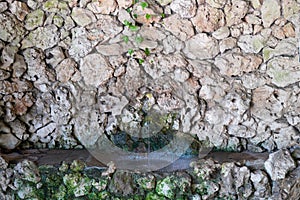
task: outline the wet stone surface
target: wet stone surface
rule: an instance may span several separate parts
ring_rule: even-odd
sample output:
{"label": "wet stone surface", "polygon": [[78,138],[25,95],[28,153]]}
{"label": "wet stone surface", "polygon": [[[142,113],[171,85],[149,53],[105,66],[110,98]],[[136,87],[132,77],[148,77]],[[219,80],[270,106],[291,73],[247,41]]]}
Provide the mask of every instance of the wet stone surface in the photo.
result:
{"label": "wet stone surface", "polygon": [[[19,1],[4,0],[0,2],[0,151],[30,148],[56,148],[69,149],[91,147],[105,138],[124,152],[155,152],[167,145],[165,152],[174,153],[176,148],[184,150],[191,138],[199,143],[221,151],[270,152],[270,157],[264,164],[265,168],[256,171],[235,163],[216,165],[216,170],[222,183],[218,184],[204,177],[198,177],[195,183],[188,178],[179,181],[174,175],[148,177],[151,181],[147,182],[141,177],[137,178],[130,174],[109,176],[102,183],[79,173],[63,175],[64,179],[48,178],[60,184],[56,187],[57,193],[49,189],[53,198],[86,196],[94,188],[100,188],[96,196],[103,200],[113,193],[125,196],[140,195],[147,199],[186,198],[179,191],[187,184],[188,199],[209,199],[219,196],[238,198],[260,198],[287,199],[298,194],[293,188],[298,186],[289,175],[299,168],[300,122],[300,83],[299,54],[300,22],[299,18],[300,2],[296,0],[277,1],[241,0],[145,0],[140,1],[118,0],[75,0]],[[10,199],[14,196],[6,190],[13,190],[20,199],[37,198],[35,191],[47,184],[34,165],[24,162],[13,168],[6,168],[6,164],[0,159],[1,181],[0,199]],[[201,153],[201,145],[195,146],[194,151]],[[294,187],[282,187],[286,183],[293,183]],[[136,180],[141,184],[140,188],[135,188]],[[114,179],[118,184],[107,183]],[[163,158],[154,153],[154,158]],[[32,188],[31,184],[37,184],[37,188]]]}

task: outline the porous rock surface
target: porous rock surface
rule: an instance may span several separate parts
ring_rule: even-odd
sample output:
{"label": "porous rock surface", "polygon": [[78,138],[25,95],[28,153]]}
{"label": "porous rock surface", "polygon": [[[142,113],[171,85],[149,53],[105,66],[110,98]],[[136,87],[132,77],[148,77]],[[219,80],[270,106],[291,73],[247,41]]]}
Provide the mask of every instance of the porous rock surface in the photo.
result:
{"label": "porous rock surface", "polygon": [[[245,198],[252,196],[269,195],[275,190],[263,189],[269,175],[273,181],[279,181],[287,175],[289,170],[299,167],[299,161],[293,164],[290,157],[286,152],[300,145],[300,67],[299,56],[300,2],[295,0],[249,0],[159,0],[153,1],[103,0],[99,1],[89,0],[72,1],[74,0],[22,1],[5,0],[0,2],[0,145],[2,149],[28,148],[82,148],[85,143],[82,138],[91,138],[95,140],[99,137],[86,130],[90,126],[102,132],[111,133],[118,127],[127,127],[119,123],[117,116],[126,113],[137,118],[130,118],[130,128],[135,129],[141,115],[137,110],[147,110],[148,105],[170,112],[176,111],[179,115],[174,127],[178,124],[186,134],[191,134],[199,140],[208,142],[218,149],[239,151],[244,150],[259,152],[269,152],[278,151],[280,155],[276,159],[272,153],[265,165],[266,171],[251,171],[235,164],[227,164],[223,166],[222,179],[225,183],[235,180],[235,184],[220,187],[220,194],[241,195]],[[210,199],[219,189],[213,182],[208,182],[209,190],[202,198]],[[158,189],[152,195],[161,195],[171,199],[174,195]],[[173,178],[169,178],[158,183],[162,187]],[[284,168],[275,163],[286,162]],[[178,186],[168,186],[170,190],[174,189]],[[242,185],[250,180],[254,183]],[[128,104],[136,109],[128,109]],[[167,82],[166,87],[160,89]]]}

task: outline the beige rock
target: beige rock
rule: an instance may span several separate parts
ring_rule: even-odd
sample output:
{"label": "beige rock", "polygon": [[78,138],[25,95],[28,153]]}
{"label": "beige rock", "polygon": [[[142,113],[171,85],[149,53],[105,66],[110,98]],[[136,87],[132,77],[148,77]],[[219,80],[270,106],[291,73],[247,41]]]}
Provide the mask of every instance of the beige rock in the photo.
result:
{"label": "beige rock", "polygon": [[259,17],[254,15],[255,14],[250,14],[246,15],[245,19],[247,23],[253,24],[260,25],[262,21]]}
{"label": "beige rock", "polygon": [[165,6],[172,2],[174,0],[156,0],[161,6]]}
{"label": "beige rock", "polygon": [[196,5],[196,1],[194,0],[173,0],[171,4],[170,3],[170,7],[175,13],[179,14],[182,18],[191,18],[195,16],[197,8]]}
{"label": "beige rock", "polygon": [[226,26],[224,26],[220,28],[214,32],[212,34],[213,37],[220,40],[221,39],[227,38],[230,34],[230,31],[228,27]]}
{"label": "beige rock", "polygon": [[177,15],[171,15],[171,16],[166,18],[163,20],[165,28],[181,40],[184,41],[190,38],[194,35],[194,31],[193,26],[191,22],[185,19],[181,19],[179,15],[175,14]]}
{"label": "beige rock", "polygon": [[280,12],[281,7],[278,1],[276,0],[266,0],[262,2],[264,3],[263,4],[261,8],[262,16],[263,26],[266,27],[270,27],[273,22],[280,17],[281,13]]}
{"label": "beige rock", "polygon": [[226,38],[222,40],[221,40],[219,44],[220,50],[221,53],[225,52],[227,50],[232,49],[236,46],[237,42],[237,39],[236,39],[232,37],[228,37],[230,38]]}
{"label": "beige rock", "polygon": [[263,28],[263,26],[259,25],[254,25],[253,30],[253,34],[255,35],[259,33]]}
{"label": "beige rock", "polygon": [[226,25],[229,26],[235,25],[241,22],[243,20],[241,20],[246,14],[248,10],[248,5],[246,1],[242,0],[230,0],[225,6],[224,11],[226,18]]}
{"label": "beige rock", "polygon": [[109,14],[115,10],[117,5],[118,4],[114,1],[116,0],[93,0],[92,2],[87,4],[87,8],[95,14]]}
{"label": "beige rock", "polygon": [[56,77],[58,81],[65,83],[69,81],[74,73],[77,71],[76,68],[76,63],[73,59],[69,58],[68,58],[64,60],[55,68],[56,73]]}
{"label": "beige rock", "polygon": [[186,42],[186,46],[184,50],[185,55],[190,58],[195,59],[207,59],[214,58],[219,52],[219,46],[217,40],[212,37],[210,37],[206,34],[204,33],[200,33],[194,36]]}
{"label": "beige rock", "polygon": [[5,134],[1,133],[0,136],[0,147],[6,149],[15,149],[21,142],[22,141],[18,139],[11,133]]}
{"label": "beige rock", "polygon": [[101,44],[96,46],[96,50],[101,54],[105,56],[108,56],[121,55],[121,54],[126,52],[127,50],[128,49],[124,49],[120,44],[115,44],[101,45]]}
{"label": "beige rock", "polygon": [[220,9],[215,8],[211,7],[208,5],[200,5],[198,8],[196,16],[193,19],[192,17],[192,22],[193,24],[196,28],[198,32],[212,32],[216,30],[225,24],[225,20],[223,11]]}
{"label": "beige rock", "polygon": [[[136,21],[143,24],[148,24],[154,22],[158,22],[161,18],[160,14],[156,13],[152,8],[148,7],[144,8],[145,7],[142,7],[140,3],[136,3],[138,4],[134,4],[131,14],[135,21]],[[151,17],[148,17],[149,16]]]}
{"label": "beige rock", "polygon": [[211,7],[218,8],[223,8],[225,5],[227,1],[228,0],[206,0],[206,3],[210,5]]}
{"label": "beige rock", "polygon": [[280,40],[285,38],[285,35],[283,29],[282,31],[282,27],[281,27],[274,25],[272,27],[272,34],[275,38],[280,39]]}
{"label": "beige rock", "polygon": [[260,9],[261,7],[261,0],[250,0],[251,2],[252,7],[255,9]]}
{"label": "beige rock", "polygon": [[117,1],[119,8],[123,8],[126,9],[132,5],[133,1],[131,0],[117,0]]}
{"label": "beige rock", "polygon": [[300,5],[298,1],[298,3],[294,0],[283,0],[285,1],[281,1],[283,11],[283,15],[285,19],[290,20],[291,17],[296,14],[299,14],[300,9]]}
{"label": "beige rock", "polygon": [[112,77],[113,71],[113,70],[108,64],[105,58],[103,57],[99,54],[93,53],[95,54],[90,54],[85,57],[81,60],[80,68],[81,74],[86,84],[92,86],[97,87],[100,85],[105,83],[108,79]]}
{"label": "beige rock", "polygon": [[94,14],[89,10],[76,7],[74,8],[73,8],[71,16],[74,21],[80,26],[86,26],[94,22],[96,22],[96,18]]}
{"label": "beige rock", "polygon": [[295,31],[295,29],[292,23],[288,22],[290,23],[287,23],[285,26],[284,24],[283,31],[286,37],[294,37],[296,36]]}
{"label": "beige rock", "polygon": [[220,73],[229,76],[239,76],[243,74],[245,72],[250,72],[255,70],[259,67],[262,62],[262,59],[258,56],[251,54],[244,55],[239,53],[229,52],[225,54],[217,57],[216,58],[214,64],[220,69]]}

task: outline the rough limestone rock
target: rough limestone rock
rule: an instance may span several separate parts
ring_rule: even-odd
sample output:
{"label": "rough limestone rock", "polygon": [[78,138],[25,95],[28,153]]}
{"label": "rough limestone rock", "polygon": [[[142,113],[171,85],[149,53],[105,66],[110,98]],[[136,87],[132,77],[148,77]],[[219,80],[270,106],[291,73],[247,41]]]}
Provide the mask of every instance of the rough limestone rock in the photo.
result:
{"label": "rough limestone rock", "polygon": [[12,42],[13,40],[16,42],[17,42],[21,39],[20,38],[24,33],[25,32],[23,27],[20,23],[12,14],[8,13],[4,12],[6,13],[0,13],[0,22],[1,20],[0,27],[0,39],[7,42]]}
{"label": "rough limestone rock", "polygon": [[264,46],[266,41],[264,37],[260,35],[243,35],[239,38],[238,42],[238,46],[246,53],[259,53],[260,51]]}
{"label": "rough limestone rock", "polygon": [[171,16],[164,19],[163,20],[165,28],[169,31],[174,35],[180,39],[180,40],[185,41],[194,35],[194,33],[193,26],[191,22],[185,19],[181,19],[179,15],[177,14],[173,15],[171,15]]}
{"label": "rough limestone rock", "polygon": [[116,0],[101,0],[99,1],[92,1],[92,2],[87,4],[87,8],[95,14],[109,14],[115,10],[117,5],[115,1]]}
{"label": "rough limestone rock", "polygon": [[227,0],[206,0],[206,3],[215,8],[223,8],[227,2]]}
{"label": "rough limestone rock", "polygon": [[256,170],[258,171],[251,172],[251,176],[250,178],[253,184],[255,190],[254,195],[257,197],[264,198],[268,198],[270,194],[270,185],[268,179],[268,177],[266,173],[260,170]]}
{"label": "rough limestone rock", "polygon": [[23,49],[36,46],[34,47],[40,48],[43,50],[49,49],[57,44],[59,40],[59,35],[58,28],[54,25],[48,25],[50,26],[40,27],[39,27],[30,33],[22,42],[22,47]]}
{"label": "rough limestone rock", "polygon": [[289,150],[284,150],[280,149],[280,150],[271,154],[270,154],[268,159],[265,163],[264,165],[265,169],[270,176],[273,181],[278,181],[276,180],[284,179],[287,173],[292,170],[296,167],[295,163],[290,154],[288,151]]}
{"label": "rough limestone rock", "polygon": [[220,52],[223,53],[227,50],[233,49],[236,45],[237,43],[237,39],[232,37],[227,37],[229,38],[226,38],[222,40],[219,42]]}
{"label": "rough limestone rock", "polygon": [[99,54],[93,53],[95,54],[90,54],[83,58],[80,64],[80,69],[83,79],[87,85],[97,87],[100,85],[105,83],[112,76],[113,70],[109,65],[104,57]]}
{"label": "rough limestone rock", "polygon": [[299,14],[300,8],[299,0],[297,3],[295,0],[284,0],[286,1],[281,1],[282,9],[283,14],[284,18],[289,20],[292,16],[296,14],[296,15]]}
{"label": "rough limestone rock", "polygon": [[196,6],[196,1],[194,0],[173,0],[171,4],[170,3],[170,8],[176,13],[177,13],[183,18],[190,18],[195,16],[197,7]]}
{"label": "rough limestone rock", "polygon": [[242,0],[232,0],[228,1],[224,8],[224,11],[226,19],[226,25],[230,27],[230,26],[238,24],[242,21],[241,19],[245,16],[248,10],[248,5],[246,1]]}
{"label": "rough limestone rock", "polygon": [[155,0],[162,6],[163,6],[167,5],[173,1],[174,0]]}
{"label": "rough limestone rock", "polygon": [[29,13],[29,9],[26,3],[19,1],[14,1],[14,2],[10,4],[10,8],[9,8],[11,12],[12,13],[16,16],[18,20],[23,21],[28,13]]}
{"label": "rough limestone rock", "polygon": [[28,30],[33,30],[38,27],[42,26],[44,21],[45,16],[43,11],[40,9],[36,10],[35,10],[27,15],[25,22],[25,28]]}
{"label": "rough limestone rock", "polygon": [[279,3],[279,1],[275,0],[264,0],[261,9],[263,25],[265,27],[270,27],[273,22],[280,17],[281,13],[280,12],[281,7]]}
{"label": "rough limestone rock", "polygon": [[252,100],[253,104],[251,111],[252,114],[266,122],[271,122],[281,117],[283,114],[284,105],[291,94],[289,91],[285,91],[281,89],[275,89],[271,87],[265,85],[255,89],[253,92]]}
{"label": "rough limestone rock", "polygon": [[275,48],[265,47],[263,50],[263,57],[265,61],[277,56],[286,56],[293,57],[297,55],[298,53],[297,43],[297,39],[293,38],[288,38],[280,41],[278,43]]}
{"label": "rough limestone rock", "polygon": [[219,40],[227,38],[230,34],[230,31],[228,27],[226,26],[222,26],[224,27],[221,27],[217,30],[212,33],[212,36],[217,39]]}
{"label": "rough limestone rock", "polygon": [[300,81],[300,75],[299,66],[300,68],[299,62],[299,58],[298,56],[296,57],[276,57],[270,60],[267,64],[267,74],[272,78],[271,81],[276,85],[280,87],[285,87],[289,85],[297,82]]}
{"label": "rough limestone rock", "polygon": [[219,27],[224,26],[225,22],[225,19],[223,11],[221,9],[217,9],[212,7],[208,5],[200,5],[198,8],[196,16],[191,20],[193,24],[196,28],[198,32],[212,32],[218,29]]}
{"label": "rough limestone rock", "polygon": [[195,59],[207,59],[214,58],[219,52],[219,46],[217,40],[212,37],[211,37],[204,33],[200,33],[187,40],[185,49],[184,50],[185,55],[190,58]]}
{"label": "rough limestone rock", "polygon": [[229,52],[227,53],[216,57],[214,64],[220,69],[220,73],[229,76],[234,76],[238,75],[239,76],[246,72],[250,72],[256,70],[260,65],[262,63],[262,59],[258,56],[252,54],[248,54],[244,55],[240,53]]}
{"label": "rough limestone rock", "polygon": [[96,18],[94,14],[90,10],[74,7],[76,8],[73,8],[71,16],[76,23],[77,24],[83,27],[88,25],[92,23],[92,22],[96,22]]}
{"label": "rough limestone rock", "polygon": [[76,63],[73,59],[69,58],[68,58],[64,60],[59,64],[59,65],[55,67],[56,74],[57,80],[64,83],[70,80],[74,74],[77,70],[76,68],[77,64]]}

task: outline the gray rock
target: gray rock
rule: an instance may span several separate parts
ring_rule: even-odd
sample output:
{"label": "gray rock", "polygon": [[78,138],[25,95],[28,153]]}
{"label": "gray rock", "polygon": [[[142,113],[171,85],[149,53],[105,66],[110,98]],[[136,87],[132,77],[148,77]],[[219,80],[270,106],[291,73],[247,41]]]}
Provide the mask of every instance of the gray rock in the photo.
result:
{"label": "gray rock", "polygon": [[46,63],[50,65],[54,68],[62,61],[65,57],[63,50],[61,47],[55,47],[47,51],[46,52]]}
{"label": "gray rock", "polygon": [[48,0],[44,3],[43,4],[43,10],[47,12],[57,12],[58,10],[58,5],[59,1],[57,0]]}
{"label": "gray rock", "polygon": [[266,173],[260,170],[256,170],[258,171],[251,172],[251,176],[250,178],[253,184],[255,190],[254,192],[254,196],[260,198],[266,198],[270,196],[270,185],[268,179],[268,177]]}
{"label": "gray rock", "polygon": [[59,40],[59,35],[58,28],[54,25],[48,25],[50,26],[40,27],[39,27],[31,32],[29,34],[22,42],[22,49],[33,47],[41,48],[43,50],[49,49],[57,44]]}
{"label": "gray rock", "polygon": [[4,2],[0,2],[0,13],[1,13],[8,9],[8,3],[3,1]]}
{"label": "gray rock", "polygon": [[177,13],[183,18],[190,18],[195,16],[197,8],[196,5],[196,1],[194,0],[173,0],[171,4],[170,3],[170,8],[176,13]]}
{"label": "gray rock", "polygon": [[13,64],[15,59],[15,56],[18,50],[18,47],[13,45],[8,45],[4,47],[2,51],[2,55],[0,56],[1,66],[2,69],[10,70],[11,63],[12,64]]}
{"label": "gray rock", "polygon": [[255,36],[249,35],[243,35],[239,38],[238,42],[238,45],[244,52],[249,53],[259,53],[261,49],[265,46],[266,41],[263,36],[259,35],[253,35]]}
{"label": "gray rock", "polygon": [[299,62],[299,58],[297,57],[285,57],[281,56],[283,57],[276,57],[270,60],[267,64],[267,73],[272,79],[271,78],[272,83],[280,87],[285,87],[291,84],[298,82],[300,79]]}
{"label": "gray rock", "polygon": [[25,28],[28,30],[33,30],[38,27],[42,26],[45,18],[44,12],[40,9],[36,9],[38,10],[35,10],[27,15],[25,22]]}
{"label": "gray rock", "polygon": [[10,42],[14,41],[14,42],[18,43],[21,37],[22,36],[23,36],[25,32],[23,26],[15,18],[12,14],[5,12],[7,13],[0,13],[0,22],[1,20],[0,27],[0,39],[6,42]]}
{"label": "gray rock", "polygon": [[90,54],[83,58],[80,64],[80,67],[81,73],[86,84],[92,86],[97,87],[100,85],[104,84],[108,79],[112,77],[113,71],[113,70],[109,65],[104,57],[103,57],[99,54]]}
{"label": "gray rock", "polygon": [[265,169],[270,176],[273,181],[276,181],[285,178],[287,173],[295,168],[296,166],[294,161],[290,155],[291,154],[287,151],[289,150],[283,150],[281,149],[278,151],[270,154],[268,159],[265,163],[264,165]]}
{"label": "gray rock", "polygon": [[219,52],[219,46],[217,40],[212,37],[211,37],[204,33],[200,33],[187,40],[186,42],[186,46],[183,50],[186,56],[192,59],[210,59],[215,57]]}
{"label": "gray rock", "polygon": [[175,37],[176,36],[171,35],[169,36],[165,39],[163,41],[163,47],[164,45],[163,53],[168,54],[176,52],[179,52],[184,46],[183,42]]}
{"label": "gray rock", "polygon": [[94,14],[89,10],[84,9],[75,7],[76,8],[73,8],[71,16],[76,23],[77,24],[83,27],[88,25],[94,22],[96,22],[96,18]]}
{"label": "gray rock", "polygon": [[24,20],[26,16],[29,12],[29,8],[27,7],[26,3],[19,1],[13,1],[15,2],[11,3],[9,8],[12,14],[13,13],[20,21],[24,21]]}
{"label": "gray rock", "polygon": [[130,172],[124,171],[118,171],[113,175],[111,183],[109,186],[109,189],[112,193],[116,194],[120,194],[124,196],[130,195],[134,192],[135,188],[134,179],[133,181],[132,175]]}
{"label": "gray rock", "polygon": [[[21,142],[22,141],[17,138],[11,133],[1,133],[0,136],[0,147],[2,148],[11,150],[16,148]],[[2,130],[2,127],[1,128]]]}
{"label": "gray rock", "polygon": [[267,61],[272,58],[278,56],[288,56],[292,57],[297,55],[298,53],[297,44],[297,40],[294,38],[288,38],[279,41],[275,48],[265,47],[263,50],[263,57],[265,61]]}
{"label": "gray rock", "polygon": [[[8,164],[5,160],[5,159],[0,156],[0,169],[3,170],[7,168],[8,166]],[[2,180],[1,179],[1,181],[2,181]]]}
{"label": "gray rock", "polygon": [[174,35],[180,39],[180,40],[185,41],[194,35],[194,33],[193,26],[191,22],[185,19],[181,19],[179,15],[177,14],[173,15],[171,15],[171,16],[164,19],[163,18],[164,26],[164,27]]}
{"label": "gray rock", "polygon": [[116,0],[119,7],[119,8],[123,8],[126,9],[131,6],[133,2],[130,0]]}
{"label": "gray rock", "polygon": [[281,13],[280,12],[281,7],[278,1],[276,0],[267,0],[263,2],[261,9],[263,25],[265,27],[270,27],[273,22],[280,17]]}

